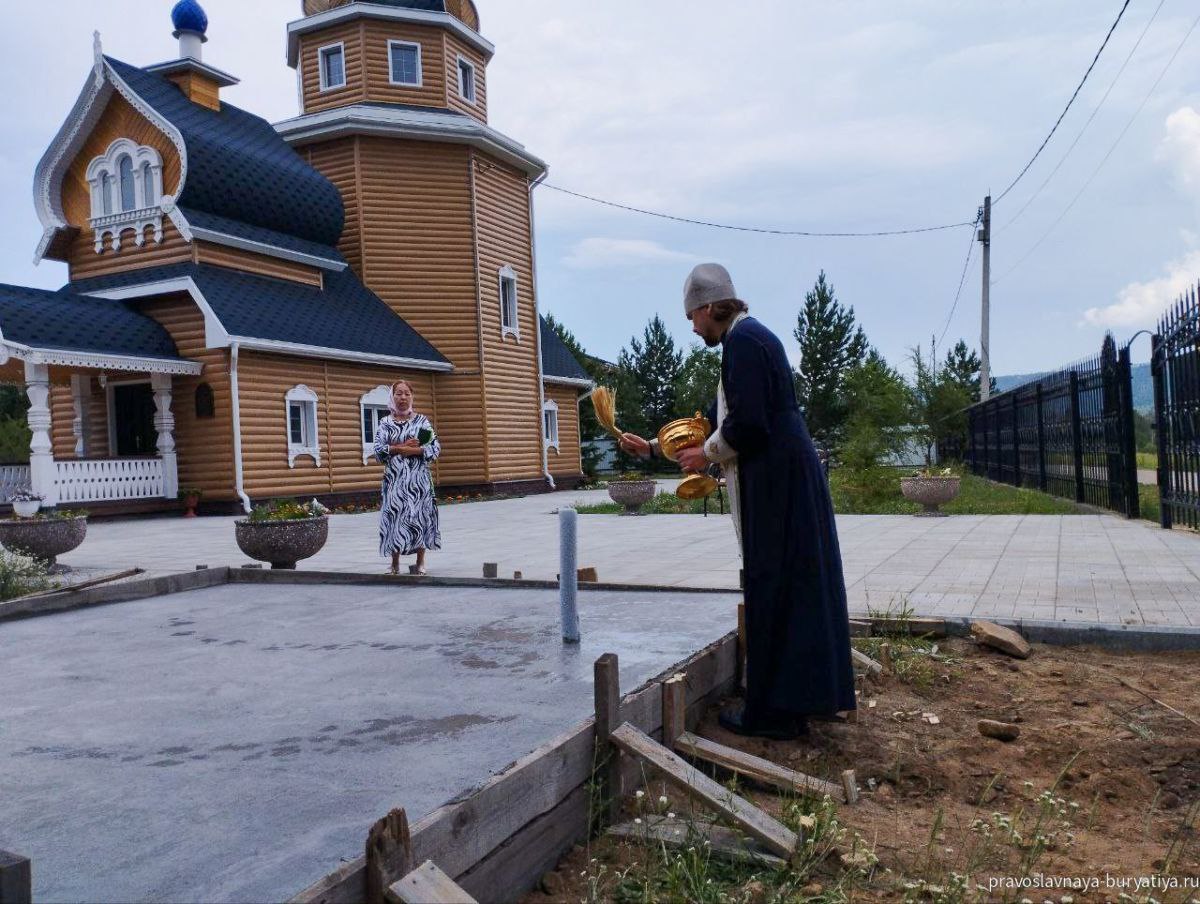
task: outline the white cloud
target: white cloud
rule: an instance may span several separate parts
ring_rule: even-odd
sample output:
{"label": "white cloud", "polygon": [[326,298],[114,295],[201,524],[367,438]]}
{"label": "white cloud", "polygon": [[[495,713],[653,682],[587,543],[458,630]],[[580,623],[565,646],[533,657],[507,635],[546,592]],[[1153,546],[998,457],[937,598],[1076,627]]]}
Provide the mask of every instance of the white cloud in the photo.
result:
{"label": "white cloud", "polygon": [[1144,282],[1131,283],[1119,291],[1117,303],[1104,307],[1091,308],[1084,313],[1086,323],[1103,327],[1150,327],[1168,306],[1186,290],[1194,286],[1200,270],[1200,250],[1196,250],[1167,265],[1167,273],[1162,277]]}
{"label": "white cloud", "polygon": [[1158,149],[1157,160],[1170,164],[1180,188],[1200,199],[1200,112],[1190,106],[1185,106],[1170,114],[1166,121],[1166,136]]}
{"label": "white cloud", "polygon": [[672,262],[698,263],[700,258],[692,254],[669,249],[657,242],[648,240],[593,237],[580,241],[563,260],[567,266],[577,269],[596,269],[604,267],[634,266],[651,263]]}

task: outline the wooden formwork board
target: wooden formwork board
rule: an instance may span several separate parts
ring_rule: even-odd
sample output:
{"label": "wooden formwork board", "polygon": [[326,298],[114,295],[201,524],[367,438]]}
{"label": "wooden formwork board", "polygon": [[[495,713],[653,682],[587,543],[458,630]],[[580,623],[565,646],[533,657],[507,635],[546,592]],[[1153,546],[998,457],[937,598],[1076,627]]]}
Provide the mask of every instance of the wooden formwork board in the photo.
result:
{"label": "wooden formwork board", "polygon": [[[481,900],[515,900],[532,888],[544,873],[554,867],[568,849],[588,834],[588,787],[594,763],[595,723],[591,718],[522,758],[471,793],[464,795],[427,815],[411,828],[414,861],[432,860],[466,892]],[[688,673],[687,703],[698,714],[733,685],[737,634],[732,633],[664,674]],[[357,904],[366,894],[365,857],[346,863],[291,899],[299,904]],[[621,700],[620,718],[649,735],[661,731],[663,679],[661,675]]]}

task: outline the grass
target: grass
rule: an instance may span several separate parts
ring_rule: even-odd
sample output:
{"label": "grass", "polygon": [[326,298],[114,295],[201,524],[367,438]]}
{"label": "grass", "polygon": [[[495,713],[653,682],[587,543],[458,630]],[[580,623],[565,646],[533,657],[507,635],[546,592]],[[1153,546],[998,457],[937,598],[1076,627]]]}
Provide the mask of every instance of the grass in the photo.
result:
{"label": "grass", "polygon": [[1136,452],[1137,468],[1141,470],[1157,470],[1158,466],[1158,457],[1156,452]]}
{"label": "grass", "polygon": [[[960,496],[953,502],[941,508],[948,514],[1079,514],[1082,510],[1073,502],[1056,498],[1036,491],[999,484],[971,475],[963,475]],[[922,507],[905,499],[900,493],[900,471],[888,471],[865,491],[855,486],[850,475],[845,470],[836,470],[831,474],[830,485],[835,511],[840,514],[916,514]],[[700,514],[704,511],[703,500],[684,501],[669,493],[661,493],[641,509],[644,514]],[[577,507],[578,514],[620,514],[622,506],[607,502]],[[720,507],[715,497],[709,500],[709,513],[719,513]]]}

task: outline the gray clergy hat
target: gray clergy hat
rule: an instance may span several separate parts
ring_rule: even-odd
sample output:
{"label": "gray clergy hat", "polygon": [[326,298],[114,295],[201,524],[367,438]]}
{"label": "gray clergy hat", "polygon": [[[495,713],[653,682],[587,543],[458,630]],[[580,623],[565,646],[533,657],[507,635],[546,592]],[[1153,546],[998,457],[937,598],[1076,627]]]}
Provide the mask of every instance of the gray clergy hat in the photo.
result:
{"label": "gray clergy hat", "polygon": [[686,280],[684,290],[684,304],[685,314],[690,316],[692,312],[707,305],[724,301],[739,300],[730,275],[724,266],[714,263],[706,263],[696,266]]}

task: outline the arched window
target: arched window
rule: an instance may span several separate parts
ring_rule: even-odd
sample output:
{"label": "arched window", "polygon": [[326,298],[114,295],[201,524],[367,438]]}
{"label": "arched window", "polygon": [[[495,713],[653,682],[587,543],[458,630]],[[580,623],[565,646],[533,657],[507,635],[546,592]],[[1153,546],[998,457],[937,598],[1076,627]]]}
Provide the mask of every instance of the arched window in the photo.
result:
{"label": "arched window", "polygon": [[118,165],[122,212],[135,210],[136,206],[136,194],[134,182],[134,172],[132,158],[126,155],[119,158]]}
{"label": "arched window", "polygon": [[319,468],[321,463],[318,432],[317,411],[318,395],[306,385],[300,384],[291,389],[285,394],[286,412],[286,425],[288,441],[288,459],[289,467],[295,468],[296,457],[307,455],[313,458]]}
{"label": "arched window", "polygon": [[112,251],[120,251],[122,233],[132,229],[136,246],[144,245],[146,229],[153,226],[155,242],[163,241],[163,212],[159,203],[164,196],[162,181],[163,160],[156,148],[140,145],[128,138],[119,138],[111,144],[105,154],[92,160],[85,174],[91,188],[91,216],[96,253],[103,252],[110,237]]}
{"label": "arched window", "polygon": [[143,190],[143,207],[149,207],[157,204],[157,199],[153,177],[153,166],[148,162],[143,162],[141,170],[141,182]]}
{"label": "arched window", "polygon": [[213,391],[210,385],[206,383],[201,383],[197,388],[195,392],[195,416],[198,418],[211,418],[215,416],[215,404]]}

